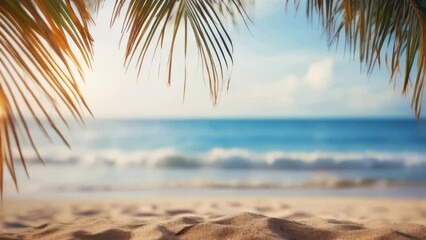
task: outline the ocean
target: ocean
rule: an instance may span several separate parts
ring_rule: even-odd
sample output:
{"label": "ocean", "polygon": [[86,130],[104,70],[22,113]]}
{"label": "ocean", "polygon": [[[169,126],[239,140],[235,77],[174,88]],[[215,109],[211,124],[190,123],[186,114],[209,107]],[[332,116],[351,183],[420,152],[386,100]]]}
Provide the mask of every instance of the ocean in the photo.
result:
{"label": "ocean", "polygon": [[[30,175],[28,180],[19,165],[19,194],[15,189],[10,177],[5,180],[5,197],[14,199],[29,198],[75,198],[114,197],[121,198],[166,195],[269,195],[273,196],[298,195],[398,196],[403,197],[426,197],[426,124],[412,119],[202,119],[152,120],[92,120],[87,122],[87,127],[74,128],[66,135],[73,149],[68,149],[58,142],[39,141],[39,147],[46,165],[39,164],[30,149],[25,149]],[[38,140],[44,137],[35,135]]]}

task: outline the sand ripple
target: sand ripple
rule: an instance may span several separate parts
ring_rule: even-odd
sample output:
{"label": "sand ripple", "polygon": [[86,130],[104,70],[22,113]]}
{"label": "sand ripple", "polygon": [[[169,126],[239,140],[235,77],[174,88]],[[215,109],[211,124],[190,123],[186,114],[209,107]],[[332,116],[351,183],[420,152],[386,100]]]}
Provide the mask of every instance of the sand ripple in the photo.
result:
{"label": "sand ripple", "polygon": [[[421,212],[425,210],[425,201],[419,200],[315,199],[283,199],[267,200],[257,199],[233,200],[218,198],[214,199],[198,199],[169,201],[165,200],[160,201],[156,200],[139,202],[135,201],[99,201],[75,202],[55,201],[50,203],[29,201],[5,203],[1,212],[0,224],[0,240],[21,239],[34,239],[123,240],[137,239],[150,240],[226,240],[324,240],[328,239],[385,240],[415,240],[426,239],[426,226],[421,224],[425,219]],[[35,212],[39,213],[39,220]]]}

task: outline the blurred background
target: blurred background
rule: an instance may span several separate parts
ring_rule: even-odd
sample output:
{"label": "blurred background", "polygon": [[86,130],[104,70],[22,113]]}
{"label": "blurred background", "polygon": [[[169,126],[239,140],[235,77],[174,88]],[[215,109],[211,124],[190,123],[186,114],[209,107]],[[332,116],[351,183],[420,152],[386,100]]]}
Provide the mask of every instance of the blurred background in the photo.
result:
{"label": "blurred background", "polygon": [[307,21],[304,12],[296,13],[291,5],[286,10],[281,0],[258,1],[248,11],[253,21],[247,30],[242,23],[230,30],[234,40],[234,62],[229,91],[223,88],[217,106],[213,107],[209,95],[209,85],[203,81],[196,51],[188,55],[188,81],[184,98],[183,63],[176,60],[171,86],[167,85],[166,71],[156,64],[148,64],[139,77],[132,65],[126,70],[123,66],[124,58],[123,46],[119,49],[121,21],[110,27],[113,3],[107,0],[97,16],[93,33],[95,41],[95,64],[92,70],[87,70],[87,84],[83,90],[96,119],[87,120],[87,127],[72,126],[67,136],[73,149],[67,149],[56,139],[52,142],[38,140],[44,137],[35,130],[39,148],[45,161],[45,166],[39,163],[30,149],[24,149],[29,161],[30,180],[19,167],[19,194],[10,178],[6,177],[4,197],[9,199],[34,198],[137,197],[147,195],[258,195],[337,195],[426,197],[426,126],[424,121],[417,122],[410,108],[410,99],[400,95],[400,82],[388,83],[389,74],[384,68],[367,75],[356,61],[344,54],[344,44],[327,50],[325,37],[317,20]]}

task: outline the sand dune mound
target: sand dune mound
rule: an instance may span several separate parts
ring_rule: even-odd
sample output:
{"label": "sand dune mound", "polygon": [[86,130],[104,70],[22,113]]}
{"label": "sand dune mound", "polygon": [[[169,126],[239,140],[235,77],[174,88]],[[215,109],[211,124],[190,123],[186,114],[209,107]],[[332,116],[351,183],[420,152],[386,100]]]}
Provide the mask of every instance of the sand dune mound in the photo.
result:
{"label": "sand dune mound", "polygon": [[47,239],[112,240],[148,239],[175,240],[190,240],[195,239],[214,240],[264,240],[268,239],[275,240],[334,239],[383,240],[409,240],[426,239],[426,226],[411,224],[372,226],[366,226],[348,221],[331,220],[316,218],[311,218],[295,221],[271,217],[250,213],[240,213],[242,214],[231,215],[214,218],[205,218],[194,216],[177,216],[160,220],[141,220],[124,223],[111,220],[91,218],[78,218],[68,223],[51,223],[33,227],[22,226],[18,231],[0,233],[0,239]]}

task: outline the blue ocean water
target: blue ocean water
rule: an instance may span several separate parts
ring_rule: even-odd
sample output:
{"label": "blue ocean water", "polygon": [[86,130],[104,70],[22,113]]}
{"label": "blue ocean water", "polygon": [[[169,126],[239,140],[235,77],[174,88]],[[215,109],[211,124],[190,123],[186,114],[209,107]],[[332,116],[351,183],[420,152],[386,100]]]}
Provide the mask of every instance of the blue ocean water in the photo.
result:
{"label": "blue ocean water", "polygon": [[[93,121],[88,124],[88,131],[79,132],[72,143],[77,146],[85,145],[94,149],[118,148],[128,150],[155,149],[172,147],[178,150],[192,152],[199,152],[208,151],[214,148],[221,148],[225,149],[236,148],[247,149],[253,151],[269,151],[273,150],[298,152],[329,151],[342,152],[357,151],[426,152],[426,123],[410,119],[294,119],[290,120],[274,119],[230,119],[226,120],[105,120]],[[80,135],[93,134],[94,138],[80,139]]]}
{"label": "blue ocean water", "polygon": [[220,119],[152,120],[97,120],[89,121],[86,128],[75,128],[68,137],[73,150],[68,150],[58,143],[42,142],[39,147],[47,166],[40,166],[28,148],[26,154],[30,162],[30,180],[26,180],[21,170],[20,177],[21,193],[17,196],[10,180],[6,181],[7,197],[55,197],[116,195],[121,196],[155,194],[255,194],[260,191],[271,195],[292,194],[308,194],[397,195],[426,197],[426,124],[412,119]]}

